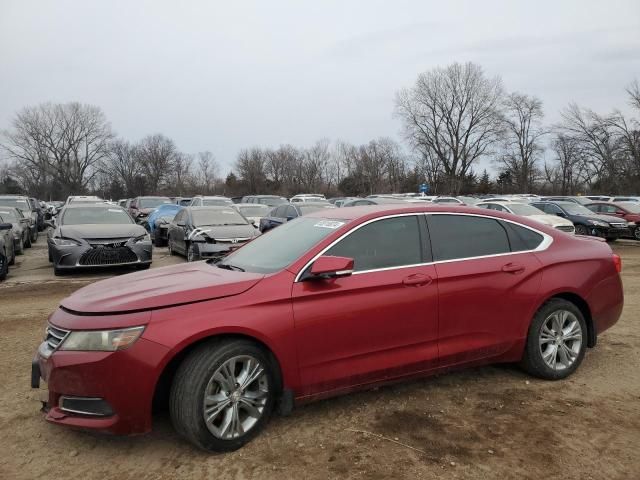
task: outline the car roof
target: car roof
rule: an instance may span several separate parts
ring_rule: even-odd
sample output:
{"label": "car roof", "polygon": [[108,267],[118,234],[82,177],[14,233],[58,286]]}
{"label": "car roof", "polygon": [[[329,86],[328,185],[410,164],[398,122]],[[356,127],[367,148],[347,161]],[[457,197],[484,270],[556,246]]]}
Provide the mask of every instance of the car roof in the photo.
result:
{"label": "car roof", "polygon": [[257,203],[240,203],[238,204],[234,204],[232,205],[238,208],[247,207],[262,207],[269,208],[269,206],[265,204]]}

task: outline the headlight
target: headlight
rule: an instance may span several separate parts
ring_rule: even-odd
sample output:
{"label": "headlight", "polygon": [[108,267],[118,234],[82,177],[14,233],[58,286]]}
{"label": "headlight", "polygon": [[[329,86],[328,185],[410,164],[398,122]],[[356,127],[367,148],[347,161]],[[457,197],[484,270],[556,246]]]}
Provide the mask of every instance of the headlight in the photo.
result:
{"label": "headlight", "polygon": [[73,351],[114,351],[126,349],[136,342],[144,330],[145,326],[136,327],[116,330],[94,331],[72,331],[63,342],[59,349]]}
{"label": "headlight", "polygon": [[53,237],[52,240],[55,245],[60,246],[77,246],[81,245],[80,243],[74,240],[66,238],[60,237]]}
{"label": "headlight", "polygon": [[147,215],[147,214],[143,212],[139,212],[137,215],[137,217],[146,217]]}
{"label": "headlight", "polygon": [[609,227],[609,224],[606,222],[598,220],[588,220],[588,222],[589,224],[603,227]]}
{"label": "headlight", "polygon": [[135,243],[144,242],[150,242],[151,240],[150,234],[148,233],[146,234],[145,234],[135,238],[134,241]]}

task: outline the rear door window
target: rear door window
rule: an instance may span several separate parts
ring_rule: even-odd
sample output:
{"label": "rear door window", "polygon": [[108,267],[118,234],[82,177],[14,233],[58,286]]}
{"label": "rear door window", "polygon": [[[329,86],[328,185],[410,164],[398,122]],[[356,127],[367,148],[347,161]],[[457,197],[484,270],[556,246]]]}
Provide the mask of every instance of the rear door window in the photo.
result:
{"label": "rear door window", "polygon": [[507,232],[501,221],[482,217],[459,215],[428,215],[427,217],[434,261],[441,261],[508,253],[511,251]]}
{"label": "rear door window", "polygon": [[325,255],[354,258],[354,271],[362,271],[419,264],[423,262],[419,224],[417,216],[403,216],[379,220],[366,225],[356,230],[325,252]]}

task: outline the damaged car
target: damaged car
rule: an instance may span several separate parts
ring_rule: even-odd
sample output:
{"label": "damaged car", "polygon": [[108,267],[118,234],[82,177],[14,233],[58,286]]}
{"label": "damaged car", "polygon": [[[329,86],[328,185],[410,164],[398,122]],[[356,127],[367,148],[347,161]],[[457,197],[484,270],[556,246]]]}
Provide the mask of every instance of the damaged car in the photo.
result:
{"label": "damaged car", "polygon": [[250,222],[233,208],[229,207],[188,207],[178,212],[169,226],[168,235],[168,247],[170,255],[177,254],[184,255],[189,262],[202,259],[219,258],[223,257],[233,250],[252,240],[260,234]]}
{"label": "damaged car", "polygon": [[127,212],[119,206],[105,204],[82,205],[67,205],[54,220],[48,224],[52,227],[49,231],[48,244],[49,261],[53,263],[54,275],[61,275],[66,271],[85,268],[127,266],[134,266],[140,269],[147,269],[152,263],[152,246],[149,233],[141,226],[136,224]]}
{"label": "damaged car", "polygon": [[24,249],[31,247],[31,241],[29,229],[29,220],[23,215],[22,211],[16,208],[0,207],[0,219],[4,222],[12,224],[12,232],[14,244],[14,250],[17,255],[21,255],[24,253]]}

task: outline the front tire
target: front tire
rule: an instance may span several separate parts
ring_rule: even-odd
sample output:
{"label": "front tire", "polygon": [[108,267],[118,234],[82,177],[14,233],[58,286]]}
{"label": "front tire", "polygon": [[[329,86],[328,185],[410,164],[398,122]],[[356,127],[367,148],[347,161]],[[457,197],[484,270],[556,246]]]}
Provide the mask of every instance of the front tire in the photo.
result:
{"label": "front tire", "polygon": [[192,242],[190,242],[187,249],[187,262],[192,262],[196,261],[200,259],[198,247]]}
{"label": "front tire", "polygon": [[31,248],[32,246],[31,236],[29,232],[27,232],[26,237],[24,243],[24,247],[27,248]]}
{"label": "front tire", "polygon": [[171,388],[169,408],[173,424],[178,433],[200,448],[210,451],[230,451],[238,449],[255,437],[267,423],[273,410],[279,389],[274,367],[269,355],[261,348],[248,340],[228,340],[224,341],[210,341],[198,347],[182,362],[177,371]]}
{"label": "front tire", "polygon": [[636,227],[633,232],[633,236],[636,240],[640,240],[640,227]]}
{"label": "front tire", "polygon": [[532,375],[549,380],[557,380],[565,378],[572,374],[580,365],[585,355],[587,342],[587,329],[584,317],[576,305],[564,299],[555,298],[546,302],[535,315],[529,329],[526,346],[522,362],[523,368]]}
{"label": "front tire", "polygon": [[171,256],[175,255],[172,245],[171,237],[168,237],[167,243],[168,253]]}
{"label": "front tire", "polygon": [[33,233],[31,237],[31,243],[36,243],[38,239],[39,233],[37,228],[35,228]]}
{"label": "front tire", "polygon": [[589,235],[589,231],[587,227],[584,225],[577,224],[579,225],[575,225],[575,234],[578,235]]}

